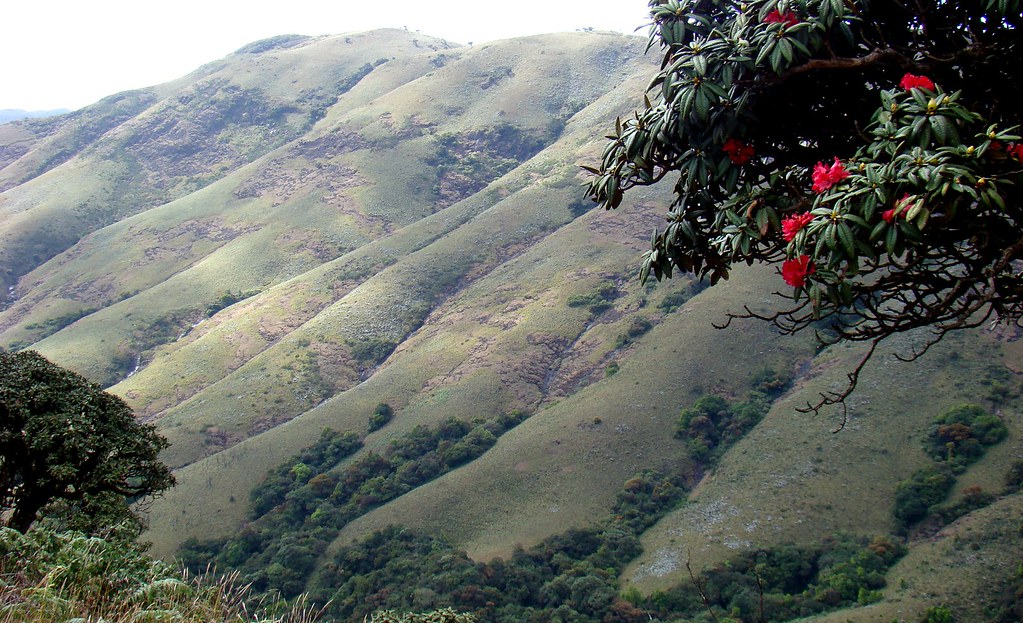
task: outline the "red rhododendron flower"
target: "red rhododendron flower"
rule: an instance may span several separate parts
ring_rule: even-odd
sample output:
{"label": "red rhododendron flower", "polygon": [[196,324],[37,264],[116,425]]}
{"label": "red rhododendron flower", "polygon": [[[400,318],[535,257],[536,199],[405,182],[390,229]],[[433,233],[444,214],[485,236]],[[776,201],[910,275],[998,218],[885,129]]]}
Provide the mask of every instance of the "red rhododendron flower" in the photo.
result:
{"label": "red rhododendron flower", "polygon": [[901,87],[906,90],[910,90],[916,88],[923,88],[931,91],[935,91],[935,85],[932,80],[925,76],[917,76],[907,72],[902,78],[900,82]]}
{"label": "red rhododendron flower", "polygon": [[790,11],[783,13],[779,12],[776,8],[765,16],[762,23],[779,23],[784,24],[787,28],[795,25],[799,23],[799,18],[794,12]]}
{"label": "red rhododendron flower", "polygon": [[810,260],[809,255],[802,255],[797,258],[792,259],[788,259],[783,262],[781,271],[784,281],[789,285],[795,287],[804,287],[807,276],[814,274],[816,267]]}
{"label": "red rhododendron flower", "polygon": [[786,241],[791,241],[799,231],[813,220],[813,216],[808,212],[800,213],[785,218],[782,222],[782,230],[783,236]]}
{"label": "red rhododendron flower", "polygon": [[822,162],[818,162],[814,169],[812,174],[813,186],[813,190],[818,193],[822,193],[828,190],[835,184],[849,176],[849,174],[836,156],[834,162],[830,167],[825,166]]}
{"label": "red rhododendron flower", "polygon": [[916,199],[907,192],[901,199],[896,202],[894,208],[887,210],[882,213],[882,218],[885,222],[890,223],[894,222],[898,215],[906,219],[910,210]]}
{"label": "red rhododendron flower", "polygon": [[734,138],[728,138],[725,142],[722,148],[732,162],[738,165],[742,165],[748,163],[754,154],[754,148]]}
{"label": "red rhododendron flower", "polygon": [[1013,143],[1015,144],[1010,144],[1006,151],[1007,155],[1023,163],[1023,143]]}

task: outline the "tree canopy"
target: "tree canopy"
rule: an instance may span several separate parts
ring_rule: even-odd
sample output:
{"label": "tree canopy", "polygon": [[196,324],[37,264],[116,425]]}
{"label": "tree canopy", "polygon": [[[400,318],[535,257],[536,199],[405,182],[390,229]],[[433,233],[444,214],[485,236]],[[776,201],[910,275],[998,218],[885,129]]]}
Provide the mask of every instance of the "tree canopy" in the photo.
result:
{"label": "tree canopy", "polygon": [[33,350],[14,353],[0,351],[0,510],[7,526],[25,532],[45,509],[48,515],[58,516],[69,528],[95,532],[126,520],[137,523],[138,519],[129,508],[128,500],[164,491],[175,483],[168,467],[159,461],[158,453],[168,445],[152,425],[139,423],[125,403],[79,375],[55,365]]}
{"label": "tree canopy", "polygon": [[790,301],[771,313],[745,308],[728,316],[767,319],[786,333],[826,328],[831,340],[865,341],[870,345],[844,391],[823,395],[815,408],[844,400],[879,342],[894,334],[927,326],[934,332],[928,347],[948,332],[994,320],[1018,324],[1023,316],[1023,204],[1023,146],[1018,131],[1023,115],[1022,0],[748,0],[652,0],[649,49],[659,45],[664,54],[661,68],[651,81],[643,109],[616,124],[587,188],[592,199],[607,209],[619,207],[628,188],[653,184],[671,175],[674,196],[664,228],[655,232],[640,275],[670,278],[674,270],[692,272],[715,283],[726,278],[735,263],[767,263],[780,267],[778,283]]}

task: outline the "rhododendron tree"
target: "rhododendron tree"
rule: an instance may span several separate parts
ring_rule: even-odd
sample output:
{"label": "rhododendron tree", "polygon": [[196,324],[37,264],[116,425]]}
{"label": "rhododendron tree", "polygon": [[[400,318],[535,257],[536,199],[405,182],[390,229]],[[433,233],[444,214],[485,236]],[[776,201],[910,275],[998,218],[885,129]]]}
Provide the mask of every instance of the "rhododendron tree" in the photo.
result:
{"label": "rhododendron tree", "polygon": [[812,408],[843,401],[854,388],[858,374],[881,340],[900,332],[929,326],[936,341],[948,332],[994,320],[1018,324],[1023,316],[1023,145],[1018,128],[1023,121],[1022,0],[980,0],[963,4],[936,0],[651,0],[649,49],[660,46],[664,59],[648,90],[643,109],[617,123],[587,186],[591,198],[605,208],[618,208],[629,188],[670,179],[673,196],[665,227],[656,232],[641,268],[642,279],[670,277],[678,269],[715,282],[727,278],[734,264],[768,263],[778,267],[781,303],[774,313],[743,309],[728,316],[764,318],[789,333],[829,326],[834,340],[864,341],[870,344],[844,390],[822,396]]}

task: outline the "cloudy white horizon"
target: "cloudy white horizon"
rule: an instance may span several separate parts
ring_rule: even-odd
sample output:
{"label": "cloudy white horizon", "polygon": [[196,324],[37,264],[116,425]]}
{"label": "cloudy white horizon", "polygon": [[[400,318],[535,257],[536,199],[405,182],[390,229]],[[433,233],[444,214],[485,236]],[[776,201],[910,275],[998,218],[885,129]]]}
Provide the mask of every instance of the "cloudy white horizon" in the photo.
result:
{"label": "cloudy white horizon", "polygon": [[645,0],[522,0],[514,3],[481,2],[477,0],[394,1],[385,3],[318,2],[311,0],[292,0],[286,3],[228,0],[179,0],[173,4],[118,0],[56,0],[46,3],[20,3],[0,9],[6,32],[0,39],[0,59],[4,59],[0,83],[0,109],[46,110],[83,107],[113,93],[160,84],[183,76],[206,63],[223,57],[248,43],[280,34],[327,35],[390,27],[403,28],[458,43],[477,43],[519,36],[590,28],[645,35],[648,8]]}

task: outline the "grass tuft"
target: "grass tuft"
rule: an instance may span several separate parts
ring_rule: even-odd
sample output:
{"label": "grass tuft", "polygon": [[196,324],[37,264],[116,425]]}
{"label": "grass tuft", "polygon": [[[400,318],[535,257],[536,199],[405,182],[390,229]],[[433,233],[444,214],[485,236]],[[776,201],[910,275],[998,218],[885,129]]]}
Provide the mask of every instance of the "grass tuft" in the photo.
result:
{"label": "grass tuft", "polygon": [[236,574],[220,576],[211,569],[194,575],[148,557],[137,544],[125,541],[106,540],[73,532],[57,532],[38,526],[24,535],[10,528],[0,528],[0,623],[52,623],[56,621],[102,621],[109,623],[311,623],[320,620],[320,612],[310,607],[301,599],[290,605],[272,596],[255,596],[248,586],[239,584]]}

